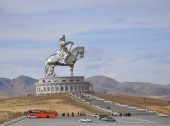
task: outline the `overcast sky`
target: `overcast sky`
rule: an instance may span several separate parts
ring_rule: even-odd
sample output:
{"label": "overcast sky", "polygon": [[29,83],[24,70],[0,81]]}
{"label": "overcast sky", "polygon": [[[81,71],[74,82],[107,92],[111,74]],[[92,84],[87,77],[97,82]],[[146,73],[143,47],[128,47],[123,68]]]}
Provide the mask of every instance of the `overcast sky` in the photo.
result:
{"label": "overcast sky", "polygon": [[[0,77],[14,78],[20,75],[25,75],[36,78],[40,78],[44,77],[44,61],[52,54],[56,53],[59,38],[63,34],[65,34],[68,41],[74,41],[75,45],[80,45],[85,46],[85,57],[76,63],[74,74],[88,77],[96,75],[102,75],[114,78],[119,81],[128,81],[149,82],[161,84],[170,84],[170,0],[0,0]],[[60,76],[69,75],[69,67],[64,67],[56,66],[55,71]]]}

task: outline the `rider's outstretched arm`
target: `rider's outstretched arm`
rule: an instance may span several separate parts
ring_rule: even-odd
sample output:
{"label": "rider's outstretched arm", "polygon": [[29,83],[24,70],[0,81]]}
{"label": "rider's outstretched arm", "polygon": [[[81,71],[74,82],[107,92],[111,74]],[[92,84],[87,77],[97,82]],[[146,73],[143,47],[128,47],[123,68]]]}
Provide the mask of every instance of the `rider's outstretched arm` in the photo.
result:
{"label": "rider's outstretched arm", "polygon": [[71,41],[67,41],[68,44],[70,44],[74,45],[74,42]]}

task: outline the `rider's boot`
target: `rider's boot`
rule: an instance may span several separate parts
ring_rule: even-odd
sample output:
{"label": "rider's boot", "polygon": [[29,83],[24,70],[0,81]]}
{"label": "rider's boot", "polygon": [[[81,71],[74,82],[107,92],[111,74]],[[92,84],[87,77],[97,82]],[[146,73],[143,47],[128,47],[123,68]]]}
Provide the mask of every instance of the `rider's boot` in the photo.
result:
{"label": "rider's boot", "polygon": [[69,55],[65,55],[63,62],[64,60],[64,64],[68,64],[67,60]]}

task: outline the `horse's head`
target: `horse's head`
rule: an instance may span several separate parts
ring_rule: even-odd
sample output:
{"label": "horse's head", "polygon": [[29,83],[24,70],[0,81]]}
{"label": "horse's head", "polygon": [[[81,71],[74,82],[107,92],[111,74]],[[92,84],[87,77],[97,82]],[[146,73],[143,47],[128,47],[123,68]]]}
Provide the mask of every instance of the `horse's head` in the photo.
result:
{"label": "horse's head", "polygon": [[77,59],[82,58],[84,57],[84,47],[82,46],[78,46],[74,48],[71,52],[71,54],[75,56],[76,57],[80,57]]}
{"label": "horse's head", "polygon": [[80,46],[79,49],[80,58],[83,58],[84,56],[84,47],[82,46]]}

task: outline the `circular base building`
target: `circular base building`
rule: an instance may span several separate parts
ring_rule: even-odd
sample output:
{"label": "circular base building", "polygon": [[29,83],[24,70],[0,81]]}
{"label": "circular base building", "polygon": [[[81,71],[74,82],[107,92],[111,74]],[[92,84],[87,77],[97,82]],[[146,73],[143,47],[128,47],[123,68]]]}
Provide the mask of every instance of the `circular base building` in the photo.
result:
{"label": "circular base building", "polygon": [[61,93],[78,92],[86,92],[93,91],[93,85],[89,82],[84,81],[84,76],[62,76],[64,77],[59,77],[45,78],[39,79],[39,81],[40,82],[36,83],[36,94],[42,94],[57,93]]}

